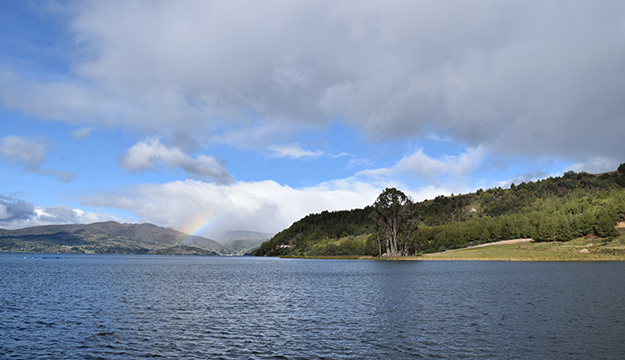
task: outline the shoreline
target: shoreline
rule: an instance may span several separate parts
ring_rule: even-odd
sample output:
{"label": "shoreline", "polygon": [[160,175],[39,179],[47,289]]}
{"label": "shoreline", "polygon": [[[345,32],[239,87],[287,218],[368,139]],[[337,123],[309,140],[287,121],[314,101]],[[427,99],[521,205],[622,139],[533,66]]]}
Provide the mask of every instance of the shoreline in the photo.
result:
{"label": "shoreline", "polygon": [[453,260],[464,261],[625,261],[625,235],[614,238],[607,238],[587,237],[579,238],[566,242],[535,242],[531,239],[516,239],[476,245],[460,249],[455,249],[437,253],[422,254],[415,256],[397,257],[393,258],[385,257],[361,256],[357,255],[349,256],[281,256],[280,259],[312,259],[335,260],[372,260],[395,261],[449,261]]}

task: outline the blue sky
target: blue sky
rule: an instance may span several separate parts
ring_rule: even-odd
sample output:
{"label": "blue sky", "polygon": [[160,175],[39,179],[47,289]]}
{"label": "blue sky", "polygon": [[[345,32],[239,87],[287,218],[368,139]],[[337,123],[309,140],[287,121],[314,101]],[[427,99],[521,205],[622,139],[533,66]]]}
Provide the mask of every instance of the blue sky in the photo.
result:
{"label": "blue sky", "polygon": [[554,176],[569,170],[595,172],[613,171],[625,159],[625,82],[625,5],[620,1],[513,2],[369,1],[228,1],[4,1],[0,9],[0,228],[101,221],[148,222],[185,231],[206,223],[202,235],[227,230],[278,232],[308,213],[365,207],[387,186],[397,187],[418,200]]}

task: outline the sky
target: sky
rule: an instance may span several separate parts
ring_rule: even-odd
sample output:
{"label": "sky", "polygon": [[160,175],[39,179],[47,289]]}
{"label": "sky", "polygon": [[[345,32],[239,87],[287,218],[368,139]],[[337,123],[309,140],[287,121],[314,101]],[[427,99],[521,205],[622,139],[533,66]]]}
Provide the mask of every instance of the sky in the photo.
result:
{"label": "sky", "polygon": [[371,206],[385,187],[396,187],[418,201],[557,176],[569,170],[596,173],[615,170],[625,159],[625,1],[368,1],[271,1],[103,1],[7,1],[0,2],[0,228],[9,229],[40,225],[109,221],[150,223],[204,236],[231,229],[277,233],[307,214]]}

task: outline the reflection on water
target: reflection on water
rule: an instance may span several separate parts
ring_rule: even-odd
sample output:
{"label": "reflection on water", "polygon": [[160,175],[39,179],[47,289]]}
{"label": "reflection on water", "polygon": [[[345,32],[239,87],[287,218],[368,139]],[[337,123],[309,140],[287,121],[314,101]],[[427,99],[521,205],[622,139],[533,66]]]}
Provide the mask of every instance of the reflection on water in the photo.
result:
{"label": "reflection on water", "polygon": [[323,260],[282,260],[270,258],[186,257],[112,255],[63,255],[58,259],[30,259],[21,254],[0,254],[0,358],[137,358],[158,356],[169,358],[330,358],[620,358],[625,349],[625,317],[621,308],[625,293],[625,263],[402,262]]}

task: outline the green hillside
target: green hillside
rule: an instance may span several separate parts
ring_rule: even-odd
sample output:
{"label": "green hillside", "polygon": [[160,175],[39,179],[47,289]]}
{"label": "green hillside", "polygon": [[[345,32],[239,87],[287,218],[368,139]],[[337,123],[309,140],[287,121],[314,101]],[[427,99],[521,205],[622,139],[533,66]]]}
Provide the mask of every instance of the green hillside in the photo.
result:
{"label": "green hillside", "polygon": [[188,246],[184,245],[185,246],[174,246],[172,247],[155,249],[148,252],[147,254],[156,255],[203,255],[201,256],[210,255],[220,255],[214,251],[192,246]]}
{"label": "green hillside", "polygon": [[[450,196],[441,196],[415,204],[408,198],[402,198],[403,193],[395,189],[386,189],[372,206],[349,211],[325,212],[306,216],[264,243],[252,254],[258,256],[341,256],[359,255],[380,256],[381,252],[403,256],[436,252],[504,240],[520,238],[531,238],[538,242],[553,241],[563,242],[592,234],[601,238],[612,238],[620,235],[615,225],[625,217],[625,163],[617,171],[601,174],[567,172],[562,177],[554,177],[534,182],[512,184],[509,189],[496,188],[469,194]],[[398,221],[394,229],[390,229],[388,214],[393,208]],[[388,240],[395,236],[394,249]]]}
{"label": "green hillside", "polygon": [[220,244],[212,240],[200,237],[190,236],[184,233],[167,228],[163,228],[152,224],[123,224],[110,221],[88,224],[48,225],[12,230],[0,229],[0,251],[23,252],[53,252],[139,254],[147,253],[152,250],[172,247],[185,241],[212,253],[227,254],[231,252]]}

